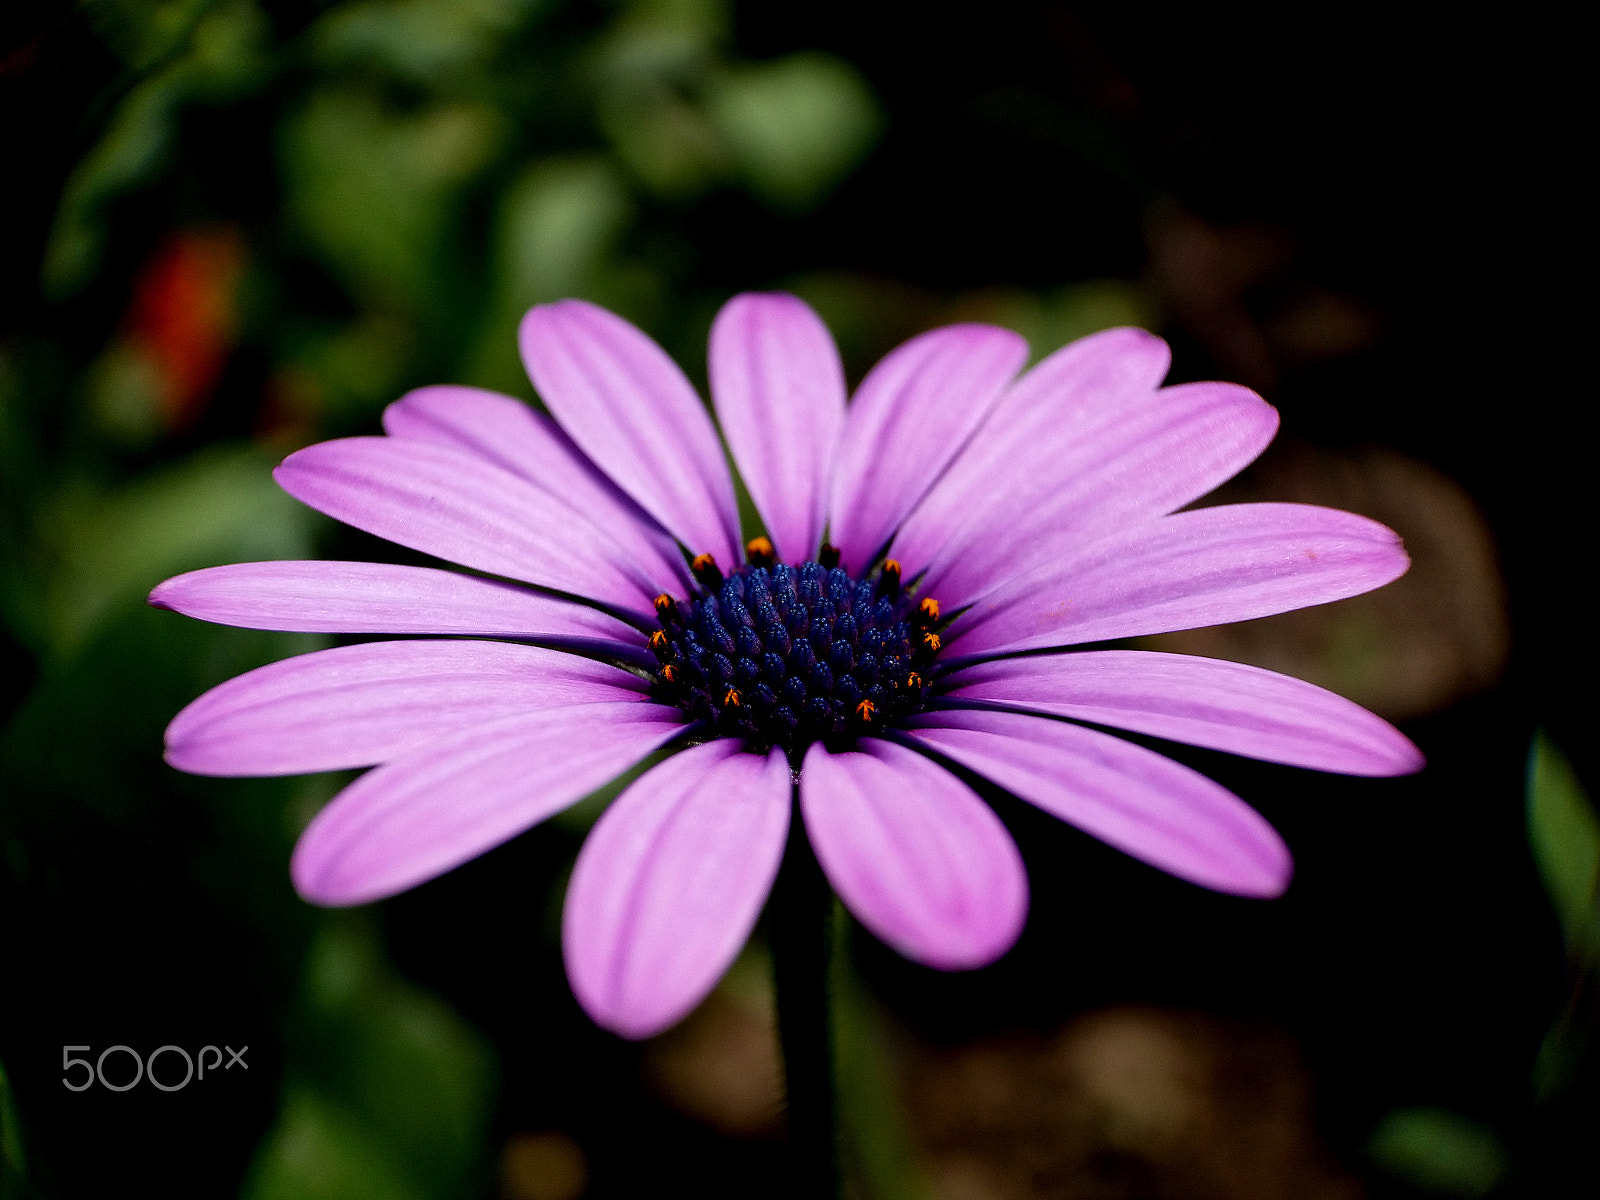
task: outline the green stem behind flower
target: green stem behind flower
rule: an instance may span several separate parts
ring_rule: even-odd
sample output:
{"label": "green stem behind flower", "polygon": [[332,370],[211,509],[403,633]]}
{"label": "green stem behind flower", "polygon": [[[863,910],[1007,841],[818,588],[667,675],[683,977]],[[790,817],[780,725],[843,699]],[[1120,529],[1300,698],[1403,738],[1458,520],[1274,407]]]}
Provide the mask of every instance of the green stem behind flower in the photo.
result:
{"label": "green stem behind flower", "polygon": [[804,1200],[833,1200],[840,1195],[833,1052],[829,988],[834,898],[805,836],[803,824],[796,811],[770,911],[770,938],[773,956],[778,1025],[785,1075],[788,1138],[792,1165],[793,1195]]}

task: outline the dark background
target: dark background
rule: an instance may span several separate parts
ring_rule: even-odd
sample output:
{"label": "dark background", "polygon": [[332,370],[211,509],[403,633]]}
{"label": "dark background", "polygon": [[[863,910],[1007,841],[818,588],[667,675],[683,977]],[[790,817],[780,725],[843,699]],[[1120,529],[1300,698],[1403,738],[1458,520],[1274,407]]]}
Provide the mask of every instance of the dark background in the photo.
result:
{"label": "dark background", "polygon": [[[582,825],[557,823],[369,913],[325,916],[299,904],[285,878],[295,828],[339,781],[213,781],[177,775],[158,758],[163,723],[206,685],[311,643],[199,626],[139,605],[147,588],[177,570],[252,557],[393,554],[271,496],[267,468],[297,444],[375,428],[381,405],[415,384],[457,379],[532,393],[506,373],[507,319],[553,286],[609,304],[649,328],[700,381],[709,317],[733,291],[785,286],[809,298],[836,329],[853,379],[901,337],[957,317],[1019,324],[1041,350],[1102,325],[1139,319],[1173,343],[1175,380],[1227,377],[1254,386],[1283,412],[1284,436],[1235,491],[1355,507],[1399,528],[1419,564],[1391,599],[1184,648],[1256,660],[1330,683],[1402,724],[1431,760],[1418,778],[1367,782],[1174,751],[1261,807],[1296,851],[1297,883],[1273,905],[1215,897],[1161,876],[1009,800],[994,798],[1029,862],[1034,907],[1020,947],[988,972],[946,977],[914,967],[857,932],[851,961],[907,1055],[901,1085],[967,1047],[1040,1044],[1099,1010],[1173,1014],[1279,1057],[1312,1094],[1307,1128],[1348,1195],[1551,1194],[1593,1182],[1594,1069],[1581,1050],[1594,1002],[1529,854],[1523,793],[1530,739],[1541,726],[1594,785],[1592,596],[1578,566],[1594,548],[1582,336],[1592,310],[1591,203],[1578,31],[1528,5],[1481,19],[1349,6],[1259,11],[990,2],[979,6],[485,4],[468,49],[429,65],[352,27],[351,11],[397,29],[396,4],[27,3],[0,16],[0,135],[4,141],[0,402],[6,568],[3,661],[4,1004],[0,1054],[9,1082],[6,1196],[88,1196],[144,1185],[168,1195],[531,1196],[575,1160],[593,1196],[638,1195],[671,1178],[706,1196],[767,1194],[782,1162],[771,1132],[719,1126],[661,1081],[660,1056],[598,1033],[573,1005],[560,970],[554,915]],[[759,67],[818,50],[831,65],[802,79],[861,133],[811,150],[769,129],[776,169],[714,113]],[[173,1094],[64,1090],[60,1046],[250,1044],[249,1066]],[[1149,1150],[1033,1174],[1029,1195],[1229,1196]],[[569,178],[576,233],[533,244],[546,273],[518,281],[511,205]],[[1414,1130],[1404,1152],[1385,1150],[1385,1121],[1422,1109],[1448,1118],[1443,1152]],[[1565,1012],[1556,1084],[1534,1085],[1539,1046]],[[905,1105],[937,1186],[940,1146],[914,1096]],[[1494,1169],[1430,1176],[1427,1163],[1477,1154]],[[363,236],[388,219],[413,222],[397,248]],[[965,1146],[979,1158],[1005,1144],[1003,1121]]]}

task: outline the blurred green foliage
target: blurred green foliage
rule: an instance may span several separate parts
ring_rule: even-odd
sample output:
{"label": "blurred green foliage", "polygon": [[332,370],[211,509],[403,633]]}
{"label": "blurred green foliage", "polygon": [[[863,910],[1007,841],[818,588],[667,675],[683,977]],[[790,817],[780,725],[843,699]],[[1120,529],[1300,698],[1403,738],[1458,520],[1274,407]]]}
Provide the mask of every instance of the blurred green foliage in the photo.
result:
{"label": "blurred green foliage", "polygon": [[15,1100],[4,1066],[0,1063],[0,1200],[8,1200],[26,1195],[26,1159]]}
{"label": "blurred green foliage", "polygon": [[1535,739],[1529,755],[1527,791],[1527,825],[1534,858],[1557,913],[1570,949],[1579,956],[1592,957],[1600,948],[1600,820],[1566,756],[1541,732]]}
{"label": "blurred green foliage", "polygon": [[[273,296],[245,337],[265,339],[272,360],[307,368],[301,380],[316,405],[336,415],[352,401],[366,418],[402,384],[434,370],[466,381],[525,392],[515,358],[514,323],[532,303],[581,294],[650,323],[680,291],[695,254],[679,228],[685,207],[716,189],[742,190],[781,213],[800,216],[817,206],[862,160],[882,132],[883,118],[866,82],[845,62],[816,52],[751,63],[730,53],[729,11],[715,0],[660,0],[622,5],[601,27],[571,27],[565,5],[517,0],[371,0],[331,5],[298,36],[275,41],[272,18],[250,0],[208,3],[119,4],[102,14],[107,37],[136,77],[68,184],[44,264],[46,291],[62,299],[100,282],[119,212],[205,168],[202,125],[265,104],[272,107],[269,153],[280,193],[263,208],[250,248],[257,288]],[[324,313],[280,308],[303,281],[286,278],[309,266],[343,293]],[[218,210],[204,219],[239,219]]]}
{"label": "blurred green foliage", "polygon": [[58,508],[42,515],[53,554],[44,591],[45,643],[56,653],[70,653],[108,615],[138,602],[153,584],[195,564],[205,564],[236,555],[245,560],[308,557],[311,551],[312,514],[292,500],[271,481],[272,457],[251,448],[213,448],[102,494],[85,489],[61,495]]}
{"label": "blurred green foliage", "polygon": [[1430,1194],[1470,1198],[1486,1197],[1506,1178],[1510,1165],[1508,1154],[1490,1129],[1454,1113],[1436,1108],[1409,1108],[1390,1113],[1374,1133],[1368,1147],[1373,1160],[1388,1171]]}
{"label": "blurred green foliage", "polygon": [[[213,628],[143,607],[143,596],[163,577],[213,563],[380,549],[335,530],[275,489],[269,468],[284,451],[322,437],[375,432],[379,410],[411,386],[454,380],[531,396],[517,353],[515,327],[529,305],[581,295],[639,321],[695,373],[712,311],[736,287],[787,286],[812,303],[834,331],[852,375],[901,338],[944,319],[986,319],[1021,330],[1037,356],[1112,324],[1156,324],[1149,285],[1128,279],[1058,280],[949,296],[833,262],[781,279],[706,267],[725,215],[761,213],[763,235],[781,239],[828,210],[890,132],[890,109],[855,65],[815,48],[759,59],[737,48],[731,4],[716,0],[340,0],[292,5],[255,0],[89,0],[80,7],[118,71],[92,103],[84,152],[65,181],[41,265],[39,315],[0,345],[0,614],[18,671],[0,735],[0,858],[16,919],[16,970],[40,981],[30,1019],[88,1019],[106,976],[61,960],[58,942],[105,957],[150,994],[147,1028],[226,1015],[268,1030],[262,1112],[214,1114],[211,1130],[244,1123],[252,1145],[237,1154],[246,1200],[430,1200],[490,1190],[500,1072],[493,1048],[448,1003],[401,978],[372,920],[312,912],[291,893],[285,867],[295,835],[338,779],[217,781],[178,776],[159,761],[163,725],[205,687],[323,640]],[[913,1198],[926,1194],[883,1050],[883,1014],[841,963],[838,1044],[846,1144],[871,1195]],[[1528,834],[1570,947],[1593,946],[1600,830],[1563,760],[1543,741],[1533,757]],[[1488,1130],[1440,1109],[1405,1109],[1382,1123],[1371,1153],[1397,1176],[1447,1195],[1484,1196],[1507,1171],[1506,1153]],[[0,1180],[8,1190],[41,1161],[75,1180],[74,1112],[52,1118],[40,1100],[55,1078],[34,1073],[32,1092],[0,1075]],[[165,1113],[128,1120],[127,1142],[97,1149],[107,1160],[145,1152]],[[227,270],[183,254],[196,239],[219,239],[238,251]],[[1546,1045],[1549,1078],[1567,1077],[1577,1044],[1560,1032]],[[545,941],[553,944],[561,888],[556,870],[528,891],[555,897]],[[571,835],[592,820],[603,794],[553,825]],[[524,1051],[553,1035],[530,1000]],[[23,1162],[23,1140],[48,1125],[58,1138]],[[159,1179],[170,1164],[139,1158],[131,1174]],[[217,319],[197,327],[181,318],[209,304]]]}
{"label": "blurred green foliage", "polygon": [[894,1063],[891,1024],[853,967],[848,944],[851,922],[842,905],[836,904],[831,926],[834,943],[831,961],[830,1002],[832,1007],[834,1051],[838,1081],[838,1116],[841,1151],[847,1177],[856,1181],[860,1195],[871,1200],[930,1200],[934,1194],[918,1155],[918,1150],[901,1097]]}
{"label": "blurred green foliage", "polygon": [[1567,1001],[1543,1039],[1531,1073],[1535,1094],[1543,1103],[1554,1101],[1573,1091],[1584,1064],[1594,1054],[1593,1031],[1600,1014],[1600,818],[1568,759],[1543,731],[1536,734],[1527,759],[1526,820],[1531,852],[1562,928],[1567,951]]}
{"label": "blurred green foliage", "polygon": [[[143,607],[151,586],[177,572],[224,562],[314,556],[331,527],[276,489],[269,470],[282,451],[329,434],[373,431],[379,408],[416,384],[456,379],[528,395],[514,336],[528,306],[574,294],[607,304],[672,338],[715,302],[693,298],[699,255],[688,223],[708,200],[736,195],[786,221],[811,213],[864,161],[885,126],[879,103],[854,67],[821,52],[750,61],[734,50],[729,7],[715,0],[645,0],[599,8],[556,0],[359,0],[295,7],[245,0],[91,0],[82,13],[118,68],[102,95],[85,100],[92,133],[65,182],[40,266],[41,316],[25,334],[0,340],[0,616],[32,675],[12,696],[0,745],[0,832],[8,895],[37,940],[19,949],[22,972],[56,984],[25,999],[64,1031],[99,1017],[97,968],[121,955],[157,955],[134,969],[168,979],[146,998],[159,1012],[121,1016],[125,1023],[223,1020],[276,1031],[256,1053],[282,1058],[276,1110],[245,1177],[244,1197],[442,1198],[486,1190],[496,1067],[491,1049],[447,1004],[397,977],[370,920],[313,914],[290,893],[285,867],[293,837],[338,780],[208,781],[176,775],[159,762],[162,726],[187,701],[224,678],[326,640],[209,627]],[[6,1196],[20,1185],[29,1110],[0,1087]],[[154,1110],[127,1125],[132,1154],[158,1153],[142,1129]],[[65,1181],[88,1166],[67,1158]]]}
{"label": "blurred green foliage", "polygon": [[294,1052],[278,1122],[261,1149],[242,1196],[246,1200],[439,1200],[480,1190],[493,1095],[493,1057],[481,1038],[442,1002],[397,978],[383,960],[372,924],[355,913],[324,916],[308,955],[301,999],[292,1020]]}
{"label": "blurred green foliage", "polygon": [[126,0],[89,6],[107,40],[137,80],[117,106],[105,132],[69,179],[45,255],[42,281],[47,294],[60,300],[96,282],[108,239],[112,205],[179,166],[181,124],[185,108],[225,108],[248,98],[267,83],[272,69],[269,53],[270,25],[264,13],[248,0],[168,0],[152,3]]}

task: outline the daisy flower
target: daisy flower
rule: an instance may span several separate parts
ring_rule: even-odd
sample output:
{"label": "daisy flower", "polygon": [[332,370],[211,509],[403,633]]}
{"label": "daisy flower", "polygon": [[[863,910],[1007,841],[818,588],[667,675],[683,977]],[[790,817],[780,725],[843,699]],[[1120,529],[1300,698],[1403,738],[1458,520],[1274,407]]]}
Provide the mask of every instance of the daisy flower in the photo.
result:
{"label": "daisy flower", "polygon": [[1342,697],[1286,676],[1209,658],[1081,646],[1262,616],[1362,593],[1401,575],[1409,562],[1391,530],[1352,513],[1288,503],[1183,509],[1255,459],[1276,432],[1276,412],[1247,388],[1219,382],[1163,387],[1169,350],[1148,332],[1119,328],[1072,343],[1019,376],[1027,346],[1013,331],[971,323],[932,330],[890,352],[849,397],[835,344],[814,312],[787,294],[745,294],[727,303],[711,329],[709,369],[716,419],[766,532],[745,542],[719,430],[680,368],[643,332],[608,311],[574,299],[532,309],[520,327],[522,357],[549,417],[510,397],[465,387],[424,387],[388,407],[382,436],[327,441],[289,455],[275,477],[291,495],[337,520],[471,571],[333,561],[243,563],[184,574],[155,588],[151,603],[214,622],[262,629],[411,636],[342,646],[278,662],[221,684],[182,710],[167,731],[167,761],[185,771],[231,777],[370,767],[311,820],[291,860],[298,892],[319,905],[361,905],[415,886],[503,843],[659,751],[670,751],[607,807],[582,847],[566,898],[562,944],[574,994],[598,1023],[630,1038],[662,1031],[704,998],[745,942],[772,886],[795,818],[842,904],[875,935],[914,961],[949,970],[991,963],[1016,941],[1029,905],[1023,861],[1002,823],[965,780],[973,772],[1150,865],[1213,890],[1265,898],[1287,887],[1291,856],[1265,819],[1211,779],[1105,730],[1120,729],[1296,766],[1370,776],[1414,771],[1422,759],[1399,731]]}

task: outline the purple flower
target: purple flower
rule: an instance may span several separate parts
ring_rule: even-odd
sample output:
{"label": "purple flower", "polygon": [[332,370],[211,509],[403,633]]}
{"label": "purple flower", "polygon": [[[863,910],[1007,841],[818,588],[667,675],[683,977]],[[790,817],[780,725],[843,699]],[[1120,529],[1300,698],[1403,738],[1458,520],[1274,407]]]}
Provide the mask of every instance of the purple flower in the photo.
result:
{"label": "purple flower", "polygon": [[272,775],[372,766],[312,820],[292,857],[297,890],[320,905],[363,904],[419,884],[517,835],[661,749],[672,750],[606,809],[578,856],[563,916],[566,966],[575,994],[598,1023],[632,1038],[665,1029],[706,995],[748,937],[780,866],[796,791],[806,834],[832,886],[856,919],[907,957],[945,970],[987,965],[1014,944],[1028,910],[1024,865],[1001,821],[949,765],[967,768],[1146,863],[1209,888],[1252,897],[1281,894],[1292,870],[1282,839],[1244,802],[1193,770],[1095,727],[1102,725],[1293,765],[1369,776],[1416,771],[1422,758],[1396,729],[1345,699],[1299,680],[1228,662],[1163,653],[1065,648],[1262,616],[1362,593],[1398,577],[1409,562],[1391,530],[1353,513],[1284,503],[1179,510],[1251,462],[1276,433],[1276,412],[1248,389],[1219,382],[1160,387],[1170,361],[1164,342],[1137,329],[1116,329],[1070,344],[1018,378],[1027,347],[1012,331],[974,324],[937,329],[901,345],[870,372],[849,403],[837,351],[816,314],[789,295],[741,295],[724,307],[711,331],[710,380],[720,427],[769,534],[742,547],[733,485],[715,426],[685,376],[655,343],[621,318],[577,300],[532,309],[520,328],[523,360],[554,421],[510,398],[466,387],[426,387],[389,406],[382,436],[329,441],[291,454],[275,475],[290,494],[342,522],[483,574],[350,562],[267,562],[200,570],[160,584],[151,602],[212,622],[279,630],[418,636],[313,652],[250,672],[202,695],[171,722],[166,757],[178,769],[212,775]]}

